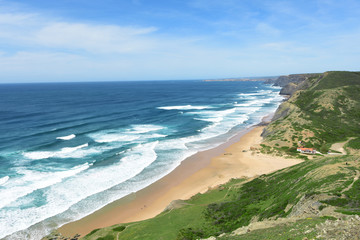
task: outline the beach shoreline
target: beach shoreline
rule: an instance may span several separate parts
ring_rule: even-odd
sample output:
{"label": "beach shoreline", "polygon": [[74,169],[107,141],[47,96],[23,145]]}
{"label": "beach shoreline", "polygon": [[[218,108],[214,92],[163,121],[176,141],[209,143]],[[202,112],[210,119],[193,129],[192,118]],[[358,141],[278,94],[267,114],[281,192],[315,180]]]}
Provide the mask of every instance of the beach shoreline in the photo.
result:
{"label": "beach shoreline", "polygon": [[154,217],[160,213],[173,201],[179,199],[188,199],[198,193],[204,193],[209,189],[228,182],[230,179],[244,177],[251,178],[259,175],[268,173],[300,163],[301,161],[297,159],[287,159],[261,154],[250,150],[250,147],[257,146],[261,143],[262,139],[261,134],[265,124],[270,121],[271,115],[263,117],[263,123],[241,131],[233,137],[224,143],[214,148],[197,153],[184,160],[180,165],[167,175],[143,189],[135,193],[130,194],[107,205],[91,214],[84,217],[79,220],[66,224],[57,230],[64,236],[73,236],[76,234],[83,236],[95,229],[110,226],[116,224],[140,221]]}

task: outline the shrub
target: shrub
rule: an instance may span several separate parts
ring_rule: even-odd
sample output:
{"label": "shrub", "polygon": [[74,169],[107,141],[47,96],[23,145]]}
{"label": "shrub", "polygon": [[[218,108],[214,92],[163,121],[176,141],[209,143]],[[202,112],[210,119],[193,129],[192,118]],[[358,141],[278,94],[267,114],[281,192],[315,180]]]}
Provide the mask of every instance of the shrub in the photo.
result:
{"label": "shrub", "polygon": [[121,232],[122,231],[127,227],[123,226],[119,226],[114,228],[113,227],[113,231]]}

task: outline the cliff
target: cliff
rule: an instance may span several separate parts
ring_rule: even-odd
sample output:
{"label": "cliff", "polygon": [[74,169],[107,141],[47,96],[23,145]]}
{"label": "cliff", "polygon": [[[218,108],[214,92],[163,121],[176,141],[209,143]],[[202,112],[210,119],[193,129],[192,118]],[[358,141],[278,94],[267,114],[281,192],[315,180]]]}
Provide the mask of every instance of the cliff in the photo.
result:
{"label": "cliff", "polygon": [[262,135],[265,137],[265,143],[273,148],[277,148],[285,147],[291,149],[296,149],[300,140],[304,146],[316,148],[322,152],[326,153],[334,142],[346,141],[350,137],[357,137],[356,133],[360,132],[360,73],[354,72],[326,72],[326,73],[314,75],[302,75],[301,78],[297,78],[297,83],[288,83],[281,91],[292,94],[288,100],[280,105],[275,114],[272,123],[267,126]]}
{"label": "cliff", "polygon": [[279,77],[271,83],[275,86],[279,86],[283,88],[281,89],[280,93],[282,95],[291,95],[296,91],[308,88],[310,84],[309,80],[312,79],[319,79],[319,77],[323,75],[321,74],[291,74],[293,75],[281,76]]}

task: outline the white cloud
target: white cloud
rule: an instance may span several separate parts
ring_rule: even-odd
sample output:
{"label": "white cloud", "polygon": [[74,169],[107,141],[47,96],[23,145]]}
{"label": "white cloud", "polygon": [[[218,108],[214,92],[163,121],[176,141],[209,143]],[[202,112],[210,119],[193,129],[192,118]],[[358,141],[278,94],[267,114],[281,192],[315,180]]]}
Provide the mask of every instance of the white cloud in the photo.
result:
{"label": "white cloud", "polygon": [[113,52],[118,53],[140,51],[147,49],[152,46],[151,39],[143,39],[142,37],[157,30],[153,27],[144,28],[128,27],[123,27],[111,25],[92,25],[80,23],[74,23],[56,22],[46,26],[38,31],[34,33],[34,41],[39,44],[49,47],[73,49],[80,49],[95,53],[106,53]]}
{"label": "white cloud", "polygon": [[26,47],[45,48],[55,48],[59,50],[79,50],[94,53],[124,53],[139,52],[151,48],[155,42],[148,36],[158,30],[154,27],[142,27],[124,26],[100,24],[89,24],[78,22],[73,22],[57,21],[53,19],[49,19],[36,14],[12,13],[0,13],[0,42],[18,46],[22,48]]}
{"label": "white cloud", "polygon": [[266,35],[275,36],[279,36],[281,32],[280,30],[274,27],[269,24],[263,22],[258,24],[257,23],[256,30],[259,32]]}
{"label": "white cloud", "polygon": [[3,24],[10,25],[18,25],[23,24],[29,21],[29,19],[31,19],[35,17],[35,15],[33,14],[25,14],[17,13],[19,14],[4,13],[0,13],[0,24],[3,25]]}

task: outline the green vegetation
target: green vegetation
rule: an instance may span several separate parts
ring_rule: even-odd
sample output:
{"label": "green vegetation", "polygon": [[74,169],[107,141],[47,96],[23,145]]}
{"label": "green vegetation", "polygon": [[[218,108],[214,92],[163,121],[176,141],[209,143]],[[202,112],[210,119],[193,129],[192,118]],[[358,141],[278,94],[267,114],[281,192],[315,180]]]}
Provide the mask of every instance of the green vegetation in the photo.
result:
{"label": "green vegetation", "polygon": [[345,192],[344,193],[345,196],[341,196],[341,197],[336,196],[328,200],[322,201],[325,203],[330,205],[339,207],[338,211],[344,214],[354,215],[355,214],[360,214],[360,180],[356,180],[358,181],[355,181],[351,189]]}
{"label": "green vegetation", "polygon": [[105,240],[111,240],[116,239],[117,236],[119,232],[122,232],[126,227],[122,225],[116,225],[115,227],[113,226],[109,228],[105,229],[96,229],[92,231],[83,238],[84,239],[88,239]]}
{"label": "green vegetation", "polygon": [[360,149],[360,137],[350,140],[347,144],[347,147],[354,149]]}
{"label": "green vegetation", "polygon": [[114,240],[114,236],[111,234],[109,234],[104,237],[97,238],[97,240]]}
{"label": "green vegetation", "polygon": [[125,230],[126,227],[124,226],[121,226],[113,228],[113,231],[117,231],[120,232],[124,230]]}
{"label": "green vegetation", "polygon": [[359,85],[360,72],[337,71],[326,72],[324,78],[327,78],[324,80],[319,82],[314,89],[317,90],[321,90],[335,88],[346,86]]}
{"label": "green vegetation", "polygon": [[[310,199],[322,194],[328,194],[330,199],[341,196],[341,191],[351,184],[359,166],[354,164],[355,158],[350,156],[341,156],[316,159],[311,161],[307,161],[287,169],[281,170],[271,174],[261,176],[250,181],[242,179],[233,180],[226,184],[202,194],[198,194],[187,200],[179,208],[166,211],[152,219],[129,224],[120,232],[115,231],[119,226],[102,229],[91,236],[87,236],[83,239],[96,239],[106,236],[111,235],[120,239],[191,239],[206,238],[210,236],[217,236],[223,233],[228,233],[242,226],[246,226],[254,219],[261,220],[288,217],[295,205],[299,203],[300,199]],[[264,236],[275,236],[280,229],[285,232],[290,228],[294,228],[296,224],[312,226],[325,219],[319,218],[315,221],[300,221],[293,226],[285,226],[268,230],[260,230],[252,232],[247,239],[255,239],[256,234],[263,231]],[[358,184],[354,184],[345,194],[351,199],[356,199],[344,210],[349,211],[354,210],[354,203],[360,195],[357,191]],[[301,231],[287,233],[282,236],[291,236],[298,233],[300,237]],[[332,201],[323,203],[322,208],[331,205]],[[287,239],[275,237],[271,239]],[[310,232],[309,235],[301,235],[311,237]],[[227,239],[238,239],[236,238],[223,238]]]}
{"label": "green vegetation", "polygon": [[315,228],[317,224],[325,222],[328,218],[313,218],[309,219],[304,219],[296,221],[296,223],[292,223],[282,224],[275,227],[271,227],[266,229],[262,229],[251,231],[246,234],[238,236],[226,236],[218,238],[220,240],[254,240],[265,239],[288,240],[302,240],[306,237],[309,239],[315,239],[317,233]]}
{"label": "green vegetation", "polygon": [[302,90],[296,93],[284,104],[286,115],[274,122],[268,127],[267,131],[272,132],[265,138],[267,145],[275,146],[275,143],[281,146],[298,146],[298,141],[302,141],[301,145],[308,147],[313,147],[323,153],[327,152],[333,143],[344,141],[351,137],[358,137],[357,135],[360,131],[360,73],[356,72],[327,72],[319,77],[316,81],[308,79],[310,87],[306,90]]}

